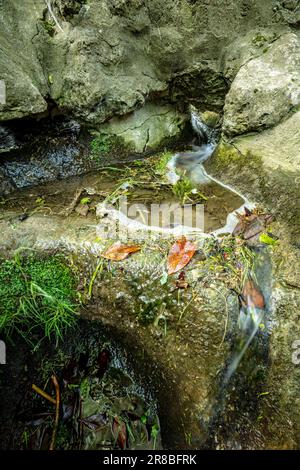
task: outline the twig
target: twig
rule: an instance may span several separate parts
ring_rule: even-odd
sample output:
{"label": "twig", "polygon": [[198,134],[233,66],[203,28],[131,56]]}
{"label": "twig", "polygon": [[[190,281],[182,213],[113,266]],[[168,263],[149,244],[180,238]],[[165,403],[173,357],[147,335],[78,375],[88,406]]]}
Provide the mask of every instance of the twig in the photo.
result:
{"label": "twig", "polygon": [[89,284],[88,293],[88,299],[91,299],[93,294],[93,288],[95,280],[100,269],[100,273],[102,272],[103,268],[103,259],[100,259],[100,260],[95,269],[93,273]]}
{"label": "twig", "polygon": [[225,305],[225,312],[226,316],[224,330],[223,336],[221,341],[219,345],[218,346],[219,349],[223,344],[224,343],[227,332],[228,323],[229,317],[229,312],[227,299],[225,295],[216,287],[211,285],[209,288],[214,290],[223,298]]}
{"label": "twig", "polygon": [[[180,315],[178,321],[179,324],[184,314],[188,308],[192,303],[194,301],[200,297],[196,294],[198,293],[193,293],[192,298],[185,306]],[[179,294],[179,289],[178,292]]]}
{"label": "twig", "polygon": [[32,390],[33,390],[41,396],[53,404],[56,404],[56,400],[53,398],[48,394],[44,391],[34,384],[32,384]]}
{"label": "twig", "polygon": [[60,391],[58,381],[56,376],[54,375],[53,374],[51,378],[54,385],[56,394],[56,407],[55,422],[52,434],[51,442],[50,445],[49,450],[54,450],[55,443],[58,425],[59,421],[60,401]]}

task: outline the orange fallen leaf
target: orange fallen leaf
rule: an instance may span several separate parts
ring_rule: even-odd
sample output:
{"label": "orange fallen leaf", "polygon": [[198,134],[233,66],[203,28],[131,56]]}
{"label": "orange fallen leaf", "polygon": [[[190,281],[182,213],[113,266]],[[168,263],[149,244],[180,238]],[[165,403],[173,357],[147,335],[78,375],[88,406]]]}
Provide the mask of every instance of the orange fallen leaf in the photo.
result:
{"label": "orange fallen leaf", "polygon": [[250,279],[248,279],[245,283],[243,289],[243,296],[245,300],[248,307],[254,306],[256,308],[264,309],[265,307],[265,300],[263,295],[261,291],[257,285]]}
{"label": "orange fallen leaf", "polygon": [[108,248],[105,252],[100,255],[103,257],[112,260],[116,261],[120,261],[123,260],[129,256],[129,254],[139,251],[140,251],[141,247],[138,245],[122,245],[118,243],[115,243],[115,244]]}
{"label": "orange fallen leaf", "polygon": [[189,241],[184,237],[180,238],[182,239],[177,240],[173,246],[172,246],[168,256],[167,264],[168,270],[169,275],[177,272],[187,265],[193,256],[196,250],[195,244]]}

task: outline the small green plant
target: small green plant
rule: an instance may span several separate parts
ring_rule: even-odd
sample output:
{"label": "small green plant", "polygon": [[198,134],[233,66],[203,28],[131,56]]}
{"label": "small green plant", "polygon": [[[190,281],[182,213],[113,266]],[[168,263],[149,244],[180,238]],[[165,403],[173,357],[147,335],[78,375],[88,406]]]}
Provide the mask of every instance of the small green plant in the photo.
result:
{"label": "small green plant", "polygon": [[155,164],[155,172],[159,175],[164,175],[166,172],[168,163],[172,157],[173,154],[170,152],[166,151],[161,154],[159,159]]}
{"label": "small green plant", "polygon": [[55,33],[55,22],[53,20],[49,21],[47,20],[43,20],[42,23],[43,26],[46,31],[49,35],[49,36],[53,37]]}
{"label": "small green plant", "polygon": [[107,135],[103,134],[100,134],[93,139],[90,144],[91,148],[91,159],[95,159],[103,154],[108,154],[111,148],[111,137]]}
{"label": "small green plant", "polygon": [[95,136],[93,140],[90,143],[91,152],[90,155],[90,159],[96,162],[101,163],[101,158],[109,154],[112,155],[125,155],[134,150],[129,143],[125,143],[123,138],[117,135],[108,135],[103,133]]}
{"label": "small green plant", "polygon": [[87,197],[85,197],[80,200],[80,204],[85,205],[89,204],[91,202],[91,198]]}
{"label": "small green plant", "polygon": [[159,433],[159,428],[158,424],[154,424],[153,426],[152,424],[151,431],[151,436],[153,439],[153,450],[157,449],[156,448],[156,445],[157,437]]}
{"label": "small green plant", "polygon": [[175,196],[180,200],[181,204],[183,204],[188,200],[189,200],[191,195],[194,188],[194,186],[190,180],[186,177],[184,176],[178,180],[176,184],[172,187],[172,191]]}
{"label": "small green plant", "polygon": [[50,338],[53,334],[56,339],[61,339],[66,330],[75,324],[76,300],[75,279],[69,267],[65,265],[59,257],[53,256],[43,259],[38,259],[33,257],[23,258],[16,256],[13,260],[0,260],[0,330],[9,338],[14,332],[18,332],[34,347],[38,346],[41,336]]}

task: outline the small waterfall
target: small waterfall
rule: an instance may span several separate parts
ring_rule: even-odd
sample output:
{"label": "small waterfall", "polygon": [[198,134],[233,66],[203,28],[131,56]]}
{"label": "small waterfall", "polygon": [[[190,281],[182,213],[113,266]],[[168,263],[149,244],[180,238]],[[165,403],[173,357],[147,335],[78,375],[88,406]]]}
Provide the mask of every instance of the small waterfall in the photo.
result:
{"label": "small waterfall", "polygon": [[218,131],[214,128],[210,127],[202,121],[195,108],[191,107],[191,124],[197,136],[200,146],[193,145],[192,150],[178,153],[169,161],[168,166],[167,178],[171,184],[176,184],[180,177],[177,171],[186,174],[195,185],[201,185],[213,182],[238,195],[245,203],[236,210],[228,215],[225,226],[211,233],[216,236],[225,233],[232,233],[239,220],[236,214],[243,214],[246,206],[250,210],[254,209],[255,205],[239,192],[230,186],[220,181],[207,173],[203,165],[203,163],[209,159],[213,153],[218,143]]}
{"label": "small waterfall", "polygon": [[218,133],[216,128],[210,127],[202,120],[199,114],[193,106],[191,106],[191,123],[192,127],[199,139],[201,145],[207,145],[214,148],[217,143]]}
{"label": "small waterfall", "polygon": [[240,338],[239,343],[232,357],[226,372],[223,383],[224,387],[226,387],[242,360],[244,355],[249,347],[260,327],[260,326],[264,324],[265,313],[264,309],[257,308],[253,303],[249,297],[246,300],[246,306],[241,307],[238,321],[238,325],[240,334]]}

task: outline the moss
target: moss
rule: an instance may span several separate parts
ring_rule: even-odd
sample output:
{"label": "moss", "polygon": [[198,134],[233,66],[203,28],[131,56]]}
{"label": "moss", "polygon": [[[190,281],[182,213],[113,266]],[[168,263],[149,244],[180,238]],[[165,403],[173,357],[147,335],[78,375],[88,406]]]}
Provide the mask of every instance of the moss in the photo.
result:
{"label": "moss", "polygon": [[41,23],[43,27],[49,35],[49,36],[53,37],[55,33],[55,24],[53,20],[50,21],[46,20],[41,20]]}
{"label": "moss", "polygon": [[132,151],[130,144],[125,143],[123,138],[119,136],[115,135],[111,135],[100,133],[95,135],[94,139],[91,140],[90,145],[91,152],[90,153],[90,159],[97,163],[101,163],[103,158],[110,155],[113,156],[119,156],[126,155]]}
{"label": "moss", "polygon": [[237,170],[243,168],[245,165],[253,167],[253,166],[257,167],[262,165],[261,157],[250,152],[249,151],[244,154],[240,152],[232,145],[225,142],[221,142],[217,148],[214,154],[213,160],[214,164],[218,170],[226,169],[226,167],[231,166],[235,166]]}
{"label": "moss", "polygon": [[9,336],[16,331],[22,335],[26,340],[34,346],[39,342],[41,335],[49,337],[53,334],[57,338],[61,338],[66,329],[74,324],[76,307],[76,284],[74,276],[69,267],[65,265],[61,258],[56,256],[52,256],[45,259],[39,259],[32,257],[22,259],[18,257],[11,260],[0,260],[0,329],[5,335]]}
{"label": "moss", "polygon": [[263,35],[264,34],[258,33],[252,38],[252,44],[256,47],[261,47],[265,45],[268,41],[268,38]]}

